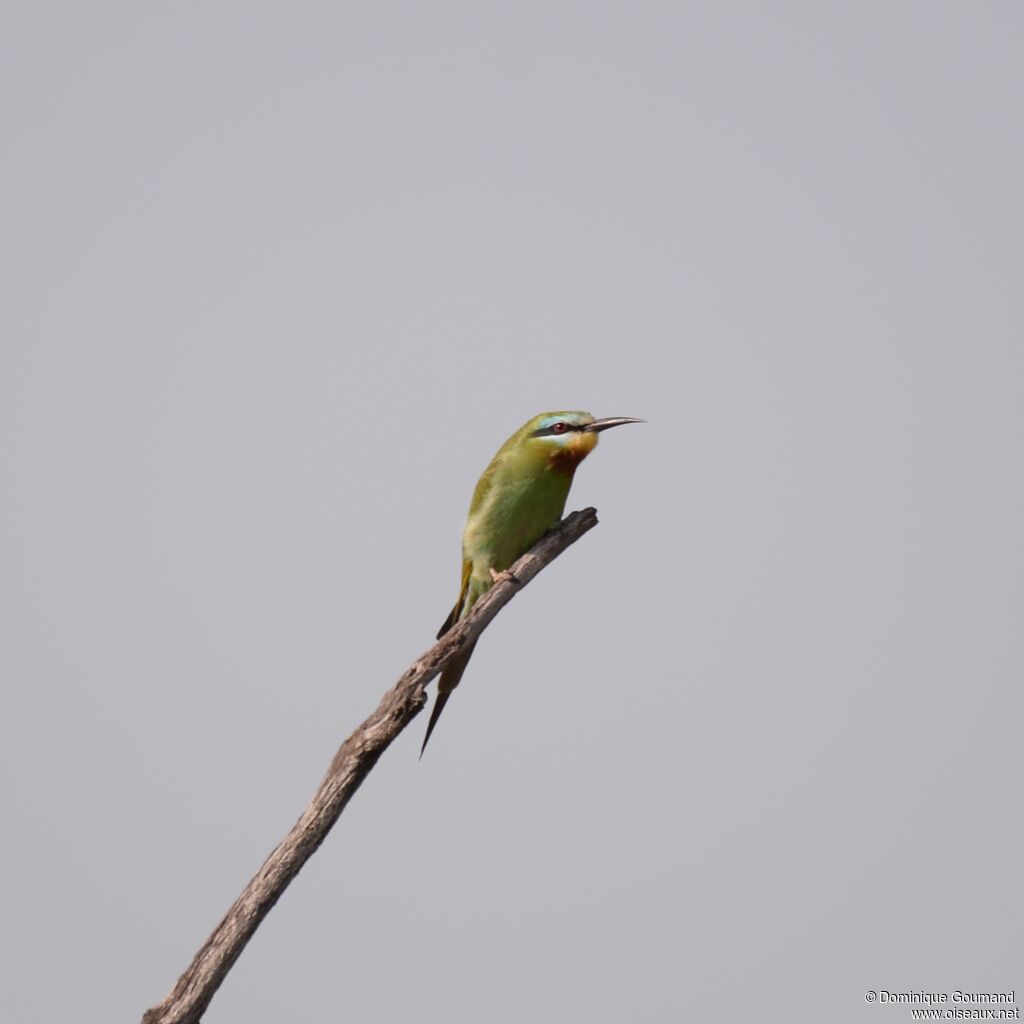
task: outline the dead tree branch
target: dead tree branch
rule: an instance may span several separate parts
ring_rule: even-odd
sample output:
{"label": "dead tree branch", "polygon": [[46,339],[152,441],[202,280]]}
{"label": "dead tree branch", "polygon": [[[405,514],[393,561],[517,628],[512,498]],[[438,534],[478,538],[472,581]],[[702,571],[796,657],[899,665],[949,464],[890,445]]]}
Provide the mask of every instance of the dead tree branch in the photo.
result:
{"label": "dead tree branch", "polygon": [[478,602],[467,617],[420,657],[384,696],[376,711],[343,742],[314,796],[286,837],[279,843],[193,959],[164,1001],[144,1014],[142,1024],[194,1024],[200,1020],[211,999],[259,925],[312,854],[320,846],[357,789],[389,745],[426,704],[425,687],[456,654],[475,641],[514,594],[575,541],[597,524],[596,509],[588,508],[571,514],[519,559],[511,569],[512,577],[500,578]]}

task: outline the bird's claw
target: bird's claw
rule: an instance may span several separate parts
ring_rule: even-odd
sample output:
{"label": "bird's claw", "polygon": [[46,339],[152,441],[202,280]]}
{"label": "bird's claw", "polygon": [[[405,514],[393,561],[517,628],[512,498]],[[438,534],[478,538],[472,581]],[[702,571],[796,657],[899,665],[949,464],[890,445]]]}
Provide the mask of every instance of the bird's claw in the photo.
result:
{"label": "bird's claw", "polygon": [[505,581],[510,581],[517,584],[521,581],[509,570],[496,571],[492,566],[489,571],[493,583]]}

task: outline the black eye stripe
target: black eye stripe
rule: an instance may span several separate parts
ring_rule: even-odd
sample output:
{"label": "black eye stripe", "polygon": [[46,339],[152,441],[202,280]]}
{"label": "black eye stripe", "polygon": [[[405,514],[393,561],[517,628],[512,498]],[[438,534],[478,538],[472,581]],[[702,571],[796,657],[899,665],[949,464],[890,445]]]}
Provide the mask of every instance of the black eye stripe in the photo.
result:
{"label": "black eye stripe", "polygon": [[[578,432],[584,429],[583,425],[578,425],[559,420],[558,422],[547,427],[535,429],[532,436],[536,437],[553,435],[557,436],[570,431],[574,431]],[[555,430],[554,428],[561,425],[564,426],[565,430]]]}

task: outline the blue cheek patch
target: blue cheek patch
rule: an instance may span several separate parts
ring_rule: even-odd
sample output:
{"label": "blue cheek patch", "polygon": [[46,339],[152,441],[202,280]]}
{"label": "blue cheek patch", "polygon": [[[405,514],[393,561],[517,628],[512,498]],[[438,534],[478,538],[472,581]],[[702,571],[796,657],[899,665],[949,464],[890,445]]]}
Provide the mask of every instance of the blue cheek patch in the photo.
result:
{"label": "blue cheek patch", "polygon": [[[562,447],[572,447],[571,438],[580,436],[579,428],[591,422],[593,418],[590,414],[578,411],[564,411],[545,415],[535,420],[532,435],[536,438],[543,440],[552,440]],[[553,433],[553,426],[563,422],[571,428],[562,433]]]}

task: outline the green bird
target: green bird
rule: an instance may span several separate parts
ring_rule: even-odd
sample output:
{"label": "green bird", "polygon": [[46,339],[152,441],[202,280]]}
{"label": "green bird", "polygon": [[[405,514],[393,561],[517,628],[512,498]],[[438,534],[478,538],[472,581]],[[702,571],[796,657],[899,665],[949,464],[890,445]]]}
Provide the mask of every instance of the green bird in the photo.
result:
{"label": "green bird", "polygon": [[[514,562],[560,521],[576,468],[597,445],[598,433],[611,427],[645,421],[628,417],[596,419],[585,411],[544,412],[528,421],[501,446],[474,489],[462,540],[463,560],[459,598],[436,636],[441,637],[457,623],[466,617],[475,603]],[[421,756],[452,692],[459,683],[474,649],[472,644],[448,664],[440,677],[437,695],[421,750]]]}

